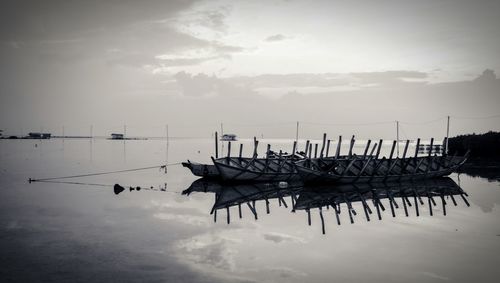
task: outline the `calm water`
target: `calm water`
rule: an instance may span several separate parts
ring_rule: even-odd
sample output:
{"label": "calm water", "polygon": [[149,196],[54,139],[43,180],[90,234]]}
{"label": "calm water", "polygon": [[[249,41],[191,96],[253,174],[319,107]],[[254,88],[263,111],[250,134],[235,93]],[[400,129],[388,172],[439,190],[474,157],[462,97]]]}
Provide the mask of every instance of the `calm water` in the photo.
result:
{"label": "calm water", "polygon": [[[27,183],[27,179],[126,169],[166,163],[173,163],[187,159],[208,163],[213,148],[211,139],[172,139],[167,147],[165,141],[157,140],[138,141],[80,140],[47,140],[0,140],[0,277],[2,282],[16,281],[57,282],[139,281],[148,282],[333,282],[498,282],[500,275],[500,207],[499,171],[475,170],[473,176],[465,174],[450,176],[468,195],[469,208],[457,194],[455,207],[448,196],[445,216],[438,196],[431,217],[425,196],[417,218],[414,203],[406,218],[400,198],[396,217],[392,217],[387,199],[381,200],[386,210],[381,212],[382,221],[373,213],[367,222],[360,202],[352,204],[357,212],[352,225],[343,203],[339,227],[332,208],[323,210],[325,231],[323,235],[318,209],[311,209],[311,227],[304,209],[292,212],[290,195],[283,197],[288,207],[271,197],[267,214],[265,200],[256,201],[257,221],[248,206],[243,205],[241,220],[236,206],[230,208],[231,217],[228,225],[226,209],[217,210],[217,223],[210,213],[216,196],[212,191],[194,190],[188,196],[180,193],[197,180],[188,170],[179,166],[169,166],[167,175],[158,169],[64,180],[77,182],[101,184],[120,184],[128,188],[116,196],[111,187],[57,183]],[[291,142],[284,140],[263,141],[290,150]],[[154,190],[129,191],[128,186],[154,187]],[[245,141],[245,152],[250,152],[249,141]]]}

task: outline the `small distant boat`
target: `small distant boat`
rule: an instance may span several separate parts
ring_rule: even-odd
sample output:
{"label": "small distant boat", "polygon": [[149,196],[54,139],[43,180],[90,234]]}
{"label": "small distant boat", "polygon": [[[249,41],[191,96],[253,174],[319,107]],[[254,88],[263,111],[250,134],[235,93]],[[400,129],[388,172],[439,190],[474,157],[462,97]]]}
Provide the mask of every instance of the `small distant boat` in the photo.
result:
{"label": "small distant boat", "polygon": [[234,134],[224,134],[220,139],[220,141],[237,141],[237,136]]}
{"label": "small distant boat", "polygon": [[115,140],[123,140],[124,138],[124,134],[118,133],[113,133],[112,132],[111,137],[110,139]]}

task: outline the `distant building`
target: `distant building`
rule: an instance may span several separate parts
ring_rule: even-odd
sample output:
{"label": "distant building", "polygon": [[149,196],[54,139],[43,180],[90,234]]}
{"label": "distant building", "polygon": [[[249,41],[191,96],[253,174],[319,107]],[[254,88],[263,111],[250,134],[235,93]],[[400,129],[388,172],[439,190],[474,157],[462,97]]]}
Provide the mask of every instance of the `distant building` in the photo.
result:
{"label": "distant building", "polygon": [[51,133],[44,133],[32,132],[28,134],[28,138],[37,139],[50,139],[51,137]]}
{"label": "distant building", "polygon": [[222,141],[235,141],[237,140],[237,136],[234,134],[225,134],[219,139]]}
{"label": "distant building", "polygon": [[122,134],[116,133],[112,133],[111,135],[111,139],[116,140],[122,140],[124,139],[124,135]]}

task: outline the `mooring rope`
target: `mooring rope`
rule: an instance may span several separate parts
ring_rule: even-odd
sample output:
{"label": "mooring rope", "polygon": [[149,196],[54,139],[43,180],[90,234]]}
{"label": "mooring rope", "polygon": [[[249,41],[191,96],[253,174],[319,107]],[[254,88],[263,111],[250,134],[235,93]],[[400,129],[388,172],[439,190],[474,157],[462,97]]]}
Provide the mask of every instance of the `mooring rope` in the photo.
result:
{"label": "mooring rope", "polygon": [[84,174],[67,176],[56,177],[44,178],[39,179],[29,178],[29,182],[40,182],[44,181],[57,180],[73,178],[86,177],[91,176],[104,175],[118,173],[137,171],[152,169],[157,168],[162,169],[166,169],[167,166],[172,166],[181,164],[183,162],[176,162],[178,163],[173,163],[161,165],[152,166],[137,168],[128,169],[112,171],[102,172]]}

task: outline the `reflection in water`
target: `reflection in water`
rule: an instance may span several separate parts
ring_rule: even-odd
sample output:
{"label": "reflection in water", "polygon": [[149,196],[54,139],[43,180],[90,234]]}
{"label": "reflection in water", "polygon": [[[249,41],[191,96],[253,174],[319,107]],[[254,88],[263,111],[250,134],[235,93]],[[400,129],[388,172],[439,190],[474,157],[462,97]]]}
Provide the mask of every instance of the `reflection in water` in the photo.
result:
{"label": "reflection in water", "polygon": [[[417,218],[420,214],[419,206],[428,206],[430,215],[433,216],[433,207],[437,206],[439,201],[444,215],[446,215],[446,207],[450,199],[454,206],[459,205],[455,196],[459,196],[467,206],[471,206],[467,199],[468,194],[456,183],[451,178],[440,178],[415,182],[363,184],[348,184],[321,186],[305,186],[300,183],[287,184],[283,182],[279,183],[244,184],[225,184],[201,178],[195,181],[182,194],[189,195],[194,192],[215,193],[215,201],[210,213],[214,215],[214,221],[217,221],[217,210],[226,210],[227,223],[230,224],[230,207],[237,206],[239,218],[242,218],[242,207],[247,206],[257,221],[258,213],[256,206],[256,201],[264,201],[266,205],[266,213],[270,214],[269,200],[276,198],[280,207],[291,208],[291,213],[301,209],[307,212],[308,224],[311,225],[311,210],[317,209],[321,221],[323,234],[325,234],[325,224],[323,216],[324,210],[332,210],[336,217],[337,224],[341,225],[340,216],[343,206],[352,224],[358,213],[352,205],[358,203],[362,208],[367,221],[371,221],[371,215],[375,213],[378,219],[382,221],[382,213],[386,208],[381,200],[388,199],[391,215],[396,218],[396,210],[402,208],[406,217],[409,217],[409,209],[414,209]],[[290,199],[290,207],[286,203],[285,197]]]}
{"label": "reflection in water", "polygon": [[488,181],[500,181],[500,160],[473,160],[466,163],[460,168],[460,172],[468,175],[472,177],[478,177],[488,179]]}

